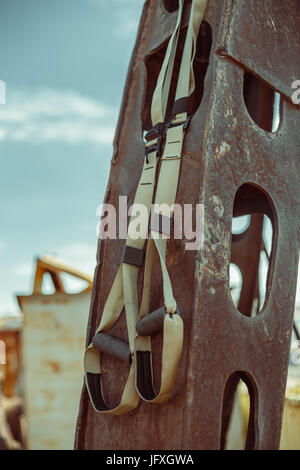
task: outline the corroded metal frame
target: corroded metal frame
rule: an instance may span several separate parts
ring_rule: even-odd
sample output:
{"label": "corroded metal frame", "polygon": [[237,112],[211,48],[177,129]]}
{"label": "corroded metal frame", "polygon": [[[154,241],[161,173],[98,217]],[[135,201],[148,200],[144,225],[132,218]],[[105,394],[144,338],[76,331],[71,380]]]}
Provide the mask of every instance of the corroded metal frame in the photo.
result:
{"label": "corroded metal frame", "polygon": [[[300,26],[296,0],[285,2],[277,0],[209,1],[204,20],[211,25],[213,36],[209,66],[205,78],[203,99],[192,120],[184,143],[182,167],[177,203],[203,203],[205,210],[205,246],[197,253],[184,250],[184,241],[169,241],[169,269],[174,291],[183,317],[185,327],[184,348],[173,398],[163,406],[141,403],[137,409],[123,416],[100,415],[93,411],[84,388],[82,396],[76,434],[76,449],[220,449],[221,445],[222,416],[225,386],[235,372],[247,383],[251,401],[250,418],[246,448],[261,449],[276,449],[279,445],[294,307],[298,262],[299,230],[299,178],[300,118],[299,109],[291,101],[291,83],[300,77],[300,68],[296,58],[300,56]],[[176,12],[167,13],[161,0],[146,0],[139,30],[128,73],[115,141],[115,148],[105,202],[117,204],[118,195],[127,195],[132,202],[141,169],[144,150],[142,138],[144,110],[150,107],[146,92],[151,77],[147,77],[145,60],[168,40],[176,20]],[[229,267],[231,256],[231,229],[235,196],[242,184],[245,190],[236,207],[236,215],[269,212],[273,225],[273,246],[270,261],[266,300],[261,312],[254,317],[241,314],[233,304],[229,286]],[[280,126],[276,132],[265,131],[251,119],[244,101],[243,84],[245,70],[250,72],[281,94],[282,114]],[[94,281],[87,340],[89,342],[100,319],[104,303],[119,265],[124,240],[100,241]],[[128,373],[125,365],[108,356],[104,361],[103,374],[107,371],[105,387],[113,403],[118,401]],[[155,273],[151,301],[151,311],[162,305],[161,277],[158,269]],[[154,361],[158,379],[161,336],[154,338]],[[114,328],[114,335],[126,340],[124,317]]]}

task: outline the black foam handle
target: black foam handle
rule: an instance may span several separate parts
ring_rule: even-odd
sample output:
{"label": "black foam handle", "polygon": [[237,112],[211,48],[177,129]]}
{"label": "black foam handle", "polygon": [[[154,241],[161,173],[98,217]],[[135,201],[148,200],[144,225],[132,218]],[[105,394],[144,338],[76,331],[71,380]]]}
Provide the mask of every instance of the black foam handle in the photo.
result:
{"label": "black foam handle", "polygon": [[130,361],[131,356],[130,351],[129,345],[119,339],[103,333],[97,333],[92,339],[92,343],[94,347],[105,353],[109,354],[115,357],[124,361]]}
{"label": "black foam handle", "polygon": [[136,329],[137,333],[141,336],[150,336],[163,330],[163,326],[164,320],[166,314],[166,310],[164,306],[160,308],[142,318],[137,321],[136,325]]}

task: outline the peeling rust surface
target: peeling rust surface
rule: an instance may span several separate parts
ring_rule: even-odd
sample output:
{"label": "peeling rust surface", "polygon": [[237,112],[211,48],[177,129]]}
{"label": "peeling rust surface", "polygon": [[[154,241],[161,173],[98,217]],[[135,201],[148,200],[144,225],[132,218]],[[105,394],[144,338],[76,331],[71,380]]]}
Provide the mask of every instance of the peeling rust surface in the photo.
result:
{"label": "peeling rust surface", "polygon": [[300,8],[298,0],[291,0],[283,2],[278,0],[265,0],[256,2],[247,0],[225,0],[222,20],[223,24],[222,33],[218,38],[217,52],[230,58],[252,71],[272,86],[290,100],[292,92],[291,83],[299,79],[300,73],[300,61],[296,58],[300,57],[300,31],[299,27],[300,15]]}
{"label": "peeling rust surface", "polygon": [[[259,2],[252,0],[240,1],[209,2],[204,20],[210,24],[213,34],[209,66],[205,78],[203,99],[192,120],[184,144],[177,203],[203,203],[205,208],[205,246],[197,253],[181,249],[175,263],[168,260],[173,289],[184,321],[184,348],[172,400],[163,405],[150,405],[141,401],[137,409],[123,416],[102,415],[94,412],[84,387],[82,395],[77,425],[75,448],[81,449],[220,449],[221,442],[224,390],[229,377],[238,371],[248,384],[253,405],[248,434],[247,447],[259,449],[276,449],[279,445],[296,287],[299,239],[299,109],[287,99],[289,81],[297,73],[295,57],[299,56],[300,40],[295,32],[300,31],[300,16],[289,14],[282,2],[264,0]],[[145,59],[150,52],[165,41],[172,28],[174,13],[166,13],[160,0],[147,0],[129,70],[115,141],[115,152],[105,201],[117,205],[118,195],[128,195],[131,204],[142,166],[143,155],[142,130],[142,114],[147,84]],[[231,228],[235,197],[239,188],[245,184],[246,189],[235,207],[236,215],[269,211],[273,221],[275,247],[271,261],[266,304],[260,313],[253,318],[239,312],[233,304],[229,286],[229,267],[231,255]],[[275,133],[265,131],[252,120],[245,105],[243,93],[244,71],[250,69],[282,93],[282,120]],[[124,240],[110,240],[99,243],[98,258],[94,281],[87,338],[89,343],[100,320],[103,307],[119,265]],[[127,366],[104,354],[103,368],[104,394],[110,404],[118,403],[128,372]],[[162,305],[162,283],[159,268],[154,272],[151,302],[151,312]],[[160,370],[161,334],[153,338],[155,380],[158,384]],[[109,333],[126,341],[126,328],[124,315]],[[294,46],[295,53],[278,54],[278,40]],[[277,35],[271,23],[265,28],[266,13],[280,31]],[[169,254],[174,256],[177,241],[170,241]],[[268,51],[273,51],[271,67],[263,59],[269,56]],[[244,22],[249,20],[251,27],[247,29]],[[226,54],[220,55],[221,45]],[[297,2],[291,1],[292,10]]]}

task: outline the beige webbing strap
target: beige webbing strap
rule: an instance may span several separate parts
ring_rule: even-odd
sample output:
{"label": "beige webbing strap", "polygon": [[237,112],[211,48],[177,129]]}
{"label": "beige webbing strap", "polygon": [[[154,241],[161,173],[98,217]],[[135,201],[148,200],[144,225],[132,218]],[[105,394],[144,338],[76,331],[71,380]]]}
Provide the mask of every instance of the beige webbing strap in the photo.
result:
{"label": "beige webbing strap", "polygon": [[[152,272],[158,255],[162,271],[165,312],[163,323],[163,343],[161,381],[159,393],[154,392],[151,347],[151,336],[137,335],[135,343],[136,355],[136,387],[140,396],[146,401],[154,403],[163,403],[168,399],[172,391],[176,377],[183,344],[183,323],[178,311],[165,261],[167,238],[164,234],[152,228],[147,247],[144,278],[143,294],[140,312],[139,320],[145,319],[149,312],[150,291]],[[166,142],[159,175],[155,200],[154,214],[164,216],[167,220],[172,218],[179,178],[182,148],[186,123],[188,119],[187,108],[187,99],[194,89],[193,61],[195,54],[198,31],[206,8],[207,0],[193,0],[188,28],[181,63],[176,92],[176,101],[185,99],[187,109],[177,108],[181,111],[176,113],[167,131]]]}
{"label": "beige webbing strap", "polygon": [[184,1],[180,0],[176,25],[168,44],[165,56],[157,81],[156,87],[152,98],[151,117],[153,126],[158,123],[164,122],[171,82],[178,40],[179,36],[183,10]]}
{"label": "beige webbing strap", "polygon": [[[122,395],[121,402],[115,407],[110,408],[106,404],[103,397],[101,379],[101,366],[100,364],[101,352],[92,342],[87,349],[85,355],[85,376],[87,388],[94,408],[97,412],[123,414],[136,407],[138,403],[138,398],[134,383],[135,370],[134,349],[135,324],[138,316],[137,281],[139,266],[137,266],[123,262],[119,268],[103,310],[101,321],[99,326],[96,331],[95,336],[100,333],[106,333],[116,322],[120,316],[125,305],[126,319],[131,359],[129,375]],[[154,190],[157,161],[156,151],[148,155],[148,163],[145,161],[141,177],[135,199],[135,204],[142,204],[150,210]],[[126,242],[126,246],[134,248],[138,250],[142,250],[145,242],[143,239],[134,240],[129,237]],[[130,224],[135,218],[131,217],[128,230],[130,234]]]}
{"label": "beige webbing strap", "polygon": [[[139,399],[135,386],[135,356],[134,351],[135,343],[135,326],[138,316],[137,276],[143,260],[141,256],[145,242],[145,238],[132,239],[128,236],[123,253],[122,262],[117,273],[103,310],[101,321],[92,342],[86,350],[84,362],[86,386],[94,409],[98,412],[105,413],[124,414],[137,406]],[[130,371],[122,395],[120,403],[116,406],[110,407],[106,404],[103,397],[100,358],[101,360],[101,351],[110,350],[110,344],[115,344],[118,343],[119,352],[118,356],[130,360]],[[163,122],[165,118],[166,102],[169,90],[182,14],[183,0],[180,0],[177,23],[174,32],[171,37],[169,43],[152,101],[151,113],[153,128]],[[146,157],[135,197],[134,204],[143,204],[147,209],[147,223],[150,218],[150,210],[152,202],[156,176],[157,162],[157,157],[159,153],[159,132],[154,132],[146,144]],[[125,305],[125,309],[129,343],[128,356],[126,350],[126,345],[119,340],[108,335],[106,333],[116,322],[120,316]],[[131,234],[131,224],[134,223],[135,216],[131,216],[127,233]]]}

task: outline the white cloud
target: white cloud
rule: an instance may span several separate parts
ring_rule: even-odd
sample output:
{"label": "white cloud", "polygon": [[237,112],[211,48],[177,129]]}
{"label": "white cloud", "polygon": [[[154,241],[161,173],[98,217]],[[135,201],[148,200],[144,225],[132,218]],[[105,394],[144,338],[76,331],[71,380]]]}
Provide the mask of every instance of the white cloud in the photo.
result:
{"label": "white cloud", "polygon": [[120,37],[127,37],[128,35],[132,35],[134,32],[137,33],[137,27],[138,25],[137,18],[128,18],[126,14],[122,17],[120,14],[121,20],[121,24],[114,29],[115,34]]}
{"label": "white cloud", "polygon": [[72,243],[57,249],[57,258],[73,267],[81,270],[92,276],[96,262],[97,240],[95,236],[95,243]]}
{"label": "white cloud", "polygon": [[21,263],[13,267],[13,273],[15,276],[28,278],[29,277],[32,275],[33,271],[33,265],[30,263]]}
{"label": "white cloud", "polygon": [[35,143],[49,141],[57,141],[70,143],[91,142],[106,144],[111,144],[114,135],[117,113],[116,109],[69,90],[64,91],[45,88],[34,90],[7,90],[7,104],[0,107],[0,140],[9,140]]}
{"label": "white cloud", "polygon": [[140,18],[144,4],[144,0],[113,0],[109,2],[105,0],[89,0],[90,4],[95,6],[103,10],[109,8],[113,16],[112,27],[112,33],[119,37],[124,37],[129,38],[130,36],[134,39],[136,35]]}
{"label": "white cloud", "polygon": [[123,37],[129,37],[131,36],[133,40],[137,34],[139,22],[144,2],[140,0],[124,0],[126,1],[114,0],[117,5],[116,12],[116,20],[114,28],[114,32],[116,36]]}
{"label": "white cloud", "polygon": [[[76,243],[73,243],[63,246],[57,250],[57,259],[69,265],[69,266],[82,271],[89,275],[93,276],[96,263],[97,240],[95,240],[95,244],[91,243],[84,243],[80,242]],[[66,274],[62,274],[62,280],[67,291],[70,292],[77,292],[81,290],[87,286],[86,282],[79,279],[73,276]]]}

